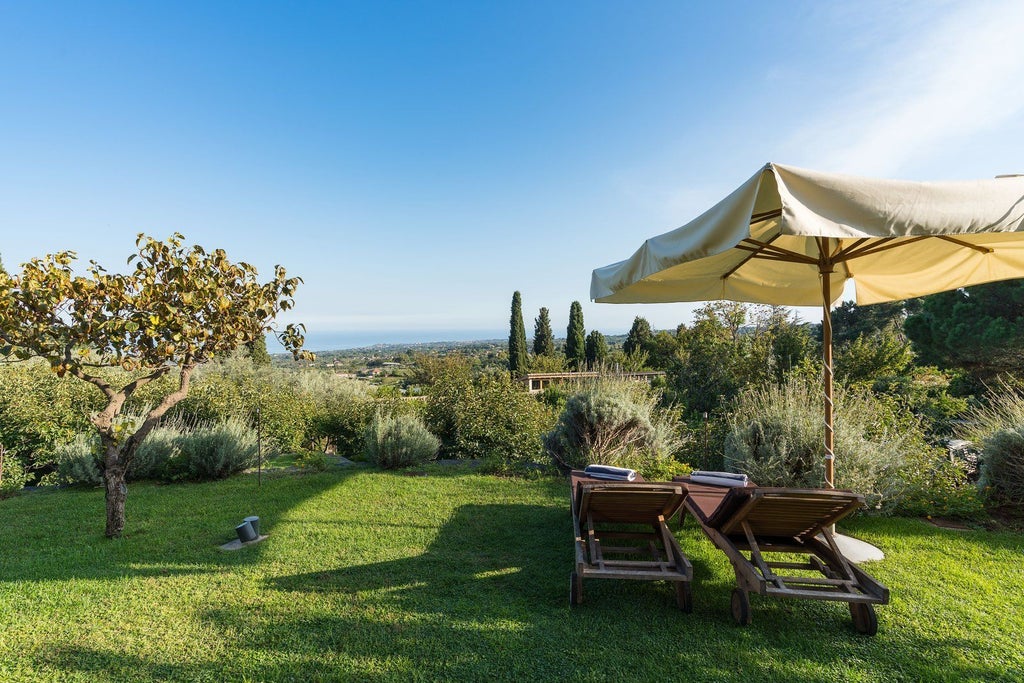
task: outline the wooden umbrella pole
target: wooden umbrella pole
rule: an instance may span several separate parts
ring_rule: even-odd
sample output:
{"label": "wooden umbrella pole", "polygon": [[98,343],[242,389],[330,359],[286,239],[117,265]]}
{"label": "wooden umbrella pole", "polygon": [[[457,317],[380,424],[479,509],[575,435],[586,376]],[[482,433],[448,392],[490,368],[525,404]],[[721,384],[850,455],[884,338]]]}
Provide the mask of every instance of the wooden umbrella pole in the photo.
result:
{"label": "wooden umbrella pole", "polygon": [[833,271],[833,265],[827,261],[826,245],[819,242],[822,258],[819,268],[822,284],[822,309],[823,313],[822,328],[824,403],[824,410],[825,486],[830,489],[835,488],[834,473],[834,427],[833,370],[832,347],[832,328],[830,315],[831,293],[831,285],[830,276]]}

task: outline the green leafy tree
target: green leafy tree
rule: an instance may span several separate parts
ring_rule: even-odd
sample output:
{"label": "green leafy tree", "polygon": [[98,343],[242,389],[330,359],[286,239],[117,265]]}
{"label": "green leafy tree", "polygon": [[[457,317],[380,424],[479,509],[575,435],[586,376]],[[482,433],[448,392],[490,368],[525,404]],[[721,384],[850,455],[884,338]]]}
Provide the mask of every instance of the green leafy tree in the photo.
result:
{"label": "green leafy tree", "polygon": [[577,301],[571,303],[567,335],[565,353],[567,363],[571,369],[579,369],[585,364],[585,331],[583,315],[581,304]]}
{"label": "green leafy tree", "polygon": [[510,374],[514,377],[518,377],[527,371],[528,364],[527,345],[522,310],[521,296],[519,291],[515,291],[512,298],[510,322],[509,351],[509,364]]}
{"label": "green leafy tree", "polygon": [[648,369],[648,361],[649,357],[646,351],[640,350],[630,354],[626,354],[620,349],[609,352],[608,361],[609,366],[617,371],[626,372],[639,372]]}
{"label": "green leafy tree", "polygon": [[102,404],[87,385],[58,378],[44,361],[36,359],[26,362],[0,363],[0,442],[7,448],[8,456],[19,459],[29,473],[46,467],[55,447],[73,438],[77,432],[91,428],[86,415],[92,411],[102,409]]}
{"label": "green leafy tree", "polygon": [[473,375],[473,368],[472,359],[461,353],[449,353],[445,354],[429,353],[415,353],[412,358],[413,368],[411,383],[426,388],[431,386],[440,381],[469,381]]}
{"label": "green leafy tree", "polygon": [[799,322],[794,318],[790,317],[782,320],[772,328],[771,345],[771,353],[776,374],[776,379],[780,381],[793,371],[806,365],[820,357],[820,350],[812,338],[810,326]]}
{"label": "green leafy tree", "polygon": [[924,298],[919,312],[908,316],[904,328],[920,361],[924,364],[932,364],[945,368],[962,368],[979,381],[987,381],[1001,373],[1021,373],[1024,369],[1024,279],[985,284],[963,289],[936,294]]}
{"label": "green leafy tree", "polygon": [[558,373],[565,372],[565,357],[559,353],[549,355],[534,355],[530,361],[530,371],[536,373]]}
{"label": "green leafy tree", "polygon": [[553,356],[555,353],[555,348],[548,308],[542,307],[539,312],[538,316],[535,320],[535,327],[533,343],[533,353],[537,356]]}
{"label": "green leafy tree", "polygon": [[647,365],[654,369],[665,370],[670,367],[678,356],[680,342],[678,336],[665,330],[655,333],[636,353],[645,353],[648,358]]}
{"label": "green leafy tree", "polygon": [[[164,242],[139,234],[136,253],[128,261],[135,264],[128,274],[112,274],[93,261],[83,277],[72,273],[75,252],[67,251],[28,261],[19,275],[0,274],[0,338],[6,346],[0,353],[22,359],[38,356],[46,359],[57,376],[71,375],[96,387],[102,393],[106,406],[89,418],[99,434],[103,456],[103,477],[106,496],[106,536],[120,537],[125,525],[126,473],[139,446],[168,410],[187,395],[193,370],[218,354],[226,354],[266,333],[277,314],[292,307],[294,293],[301,279],[288,277],[280,265],[269,282],[259,284],[254,266],[230,262],[222,249],[208,252],[198,246],[182,247],[184,237],[176,233]],[[147,411],[141,421],[122,419],[122,408],[138,390],[169,375],[177,375],[173,390]],[[298,357],[304,340],[301,326],[288,325],[279,335],[283,345]],[[96,369],[116,365],[130,373],[124,383],[111,380]]]}
{"label": "green leafy tree", "polygon": [[649,322],[643,317],[637,316],[634,320],[632,325],[623,344],[623,350],[627,355],[632,354],[639,350],[649,351],[646,346],[652,341],[654,335]]}
{"label": "green leafy tree", "polygon": [[863,335],[840,345],[835,354],[834,365],[836,379],[845,384],[871,384],[882,378],[899,376],[906,371],[914,359],[908,342],[890,328],[867,335]]}
{"label": "green leafy tree", "polygon": [[725,302],[713,302],[696,311],[694,325],[678,330],[679,350],[668,372],[668,381],[673,399],[685,406],[692,416],[712,412],[729,400],[745,385],[759,383],[771,376],[770,347],[764,334],[740,334],[746,320],[746,306]]}
{"label": "green leafy tree", "polygon": [[[916,311],[920,306],[920,299],[907,301],[889,302],[862,306],[848,300],[830,311],[833,333],[833,343],[838,344],[852,341],[862,336],[889,330],[901,330],[907,314]],[[818,341],[822,338],[819,324],[818,328]]]}
{"label": "green leafy tree", "polygon": [[586,336],[585,347],[585,355],[587,366],[592,369],[596,369],[602,366],[606,361],[609,353],[607,342],[604,335],[597,330],[593,330]]}
{"label": "green leafy tree", "polygon": [[483,458],[507,464],[542,460],[540,435],[551,427],[555,418],[549,409],[503,372],[483,374],[472,379],[456,375],[440,378],[431,387],[427,395],[424,419],[430,430],[441,439],[441,451],[444,457],[467,458]]}

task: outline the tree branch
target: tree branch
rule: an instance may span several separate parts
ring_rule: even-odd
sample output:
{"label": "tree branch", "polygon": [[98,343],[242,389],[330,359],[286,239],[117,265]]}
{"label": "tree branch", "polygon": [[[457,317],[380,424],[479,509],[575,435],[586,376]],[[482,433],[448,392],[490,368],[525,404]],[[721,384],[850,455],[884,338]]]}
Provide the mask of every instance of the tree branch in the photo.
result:
{"label": "tree branch", "polygon": [[91,375],[85,372],[78,365],[73,365],[67,369],[74,376],[82,380],[90,383],[99,388],[109,401],[113,401],[118,393],[104,380],[97,376]]}
{"label": "tree branch", "polygon": [[128,438],[122,450],[129,458],[134,454],[136,448],[157,425],[166,412],[184,398],[188,392],[191,375],[197,365],[190,357],[181,367],[179,375],[179,385],[178,389],[164,397],[162,401],[148,413],[142,424],[135,433]]}
{"label": "tree branch", "polygon": [[136,390],[165,375],[170,371],[171,366],[164,366],[147,375],[139,378],[124,386],[122,391],[128,399]]}

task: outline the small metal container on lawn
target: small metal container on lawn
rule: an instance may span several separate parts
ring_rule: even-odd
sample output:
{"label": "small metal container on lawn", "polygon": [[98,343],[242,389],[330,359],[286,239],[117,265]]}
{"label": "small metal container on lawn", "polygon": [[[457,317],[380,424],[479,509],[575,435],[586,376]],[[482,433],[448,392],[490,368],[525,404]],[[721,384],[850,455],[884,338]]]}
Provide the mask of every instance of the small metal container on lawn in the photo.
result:
{"label": "small metal container on lawn", "polygon": [[249,516],[245,517],[243,521],[250,524],[257,538],[260,534],[260,521],[258,516]]}
{"label": "small metal container on lawn", "polygon": [[244,543],[257,540],[258,535],[254,530],[252,526],[248,521],[244,521],[243,523],[235,527],[236,532],[240,541]]}

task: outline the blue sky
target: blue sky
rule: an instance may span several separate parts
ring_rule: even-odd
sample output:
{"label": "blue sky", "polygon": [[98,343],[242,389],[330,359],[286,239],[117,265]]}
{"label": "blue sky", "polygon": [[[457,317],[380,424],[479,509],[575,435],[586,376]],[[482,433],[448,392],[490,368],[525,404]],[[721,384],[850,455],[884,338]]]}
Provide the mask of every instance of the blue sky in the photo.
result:
{"label": "blue sky", "polygon": [[306,280],[285,322],[305,322],[311,333],[352,332],[389,341],[400,331],[506,330],[512,291],[521,290],[528,332],[540,306],[550,307],[556,333],[565,328],[571,301],[582,301],[587,328],[621,334],[638,314],[663,328],[689,321],[693,305],[615,306],[588,302],[590,270],[627,257],[645,238],[681,225],[724,196],[769,161],[839,172],[917,179],[975,178],[1024,171],[1024,4],[1017,2],[818,3],[514,2],[148,3],[0,3],[0,255],[9,269],[34,256],[69,248],[114,270],[122,266],[139,231],[161,237],[177,230],[206,247],[224,247],[231,258],[253,262],[267,276],[276,262]]}

